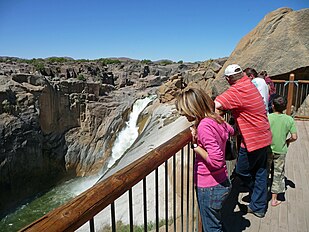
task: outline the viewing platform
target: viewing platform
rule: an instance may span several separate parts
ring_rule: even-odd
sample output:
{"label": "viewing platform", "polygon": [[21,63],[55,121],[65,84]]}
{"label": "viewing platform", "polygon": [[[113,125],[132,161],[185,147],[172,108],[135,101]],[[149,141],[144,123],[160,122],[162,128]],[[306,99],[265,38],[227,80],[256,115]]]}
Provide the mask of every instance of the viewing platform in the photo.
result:
{"label": "viewing platform", "polygon": [[[298,136],[298,140],[290,144],[286,158],[285,174],[286,180],[286,185],[285,200],[279,205],[275,207],[272,207],[269,200],[268,209],[264,218],[259,218],[251,214],[244,214],[239,211],[239,207],[236,206],[233,213],[224,214],[224,220],[228,231],[233,232],[243,231],[254,232],[302,232],[309,231],[309,121],[296,121]],[[239,195],[238,199],[240,203],[249,204],[242,201],[243,197],[249,194],[245,192]]]}
{"label": "viewing platform", "polygon": [[[202,231],[199,217],[193,178],[193,165],[195,157],[190,146],[191,134],[188,128],[115,173],[95,185],[69,202],[52,211],[21,230],[22,231],[53,231],[135,231],[136,218],[143,222],[139,225],[142,231]],[[298,136],[298,140],[290,144],[287,155],[285,173],[286,183],[285,199],[279,206],[273,207],[269,203],[265,218],[259,218],[251,214],[245,214],[239,210],[236,200],[242,204],[248,204],[243,201],[243,197],[248,195],[248,191],[242,191],[234,202],[228,199],[223,212],[223,222],[228,232],[250,231],[255,232],[302,232],[309,231],[309,123],[308,85],[309,80],[295,81],[292,73],[290,81],[275,81],[277,92],[282,95],[287,96],[288,100],[287,114],[296,113],[295,117]],[[119,226],[119,220],[123,223],[122,219],[117,219],[117,211],[126,207],[127,211],[124,215],[126,229]],[[125,204],[119,206],[116,201],[124,197]],[[137,194],[139,190],[141,199],[136,209]],[[234,161],[227,161],[228,167],[233,167]],[[102,224],[102,218],[108,218],[107,224]],[[103,215],[99,216],[103,211],[107,212]],[[292,90],[296,84],[296,91]]]}

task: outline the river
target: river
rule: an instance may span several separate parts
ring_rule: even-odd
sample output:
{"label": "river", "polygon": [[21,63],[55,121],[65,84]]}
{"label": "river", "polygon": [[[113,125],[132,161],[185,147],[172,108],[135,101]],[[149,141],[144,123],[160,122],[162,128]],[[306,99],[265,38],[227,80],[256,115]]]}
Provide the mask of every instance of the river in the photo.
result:
{"label": "river", "polygon": [[[41,217],[53,209],[67,202],[92,186],[98,181],[103,173],[103,170],[99,175],[87,177],[78,177],[67,181],[55,187],[48,192],[47,193],[38,195],[34,200],[21,206],[14,212],[9,214],[0,221],[0,232],[10,232],[17,231],[37,219]],[[112,154],[108,162],[108,168],[110,168],[121,158],[124,153],[134,142],[138,136],[138,130],[137,121],[139,115],[149,103],[155,99],[155,96],[151,96],[143,99],[139,99],[134,103],[133,108],[125,127],[119,132],[112,149]]]}

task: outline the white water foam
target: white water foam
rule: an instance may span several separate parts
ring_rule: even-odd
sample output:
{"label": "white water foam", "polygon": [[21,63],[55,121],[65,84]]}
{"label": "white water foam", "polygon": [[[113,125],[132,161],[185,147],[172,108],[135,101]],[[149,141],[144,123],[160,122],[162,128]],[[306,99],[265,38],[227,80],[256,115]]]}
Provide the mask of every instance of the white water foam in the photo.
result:
{"label": "white water foam", "polygon": [[134,142],[138,136],[138,129],[137,123],[138,117],[139,115],[148,104],[150,102],[154,100],[153,96],[149,97],[147,97],[143,99],[139,99],[134,103],[132,112],[131,113],[129,119],[126,123],[126,127],[121,131],[120,132],[116,139],[112,149],[112,154],[110,159],[108,162],[108,168],[111,168],[119,158],[121,158],[124,153]]}

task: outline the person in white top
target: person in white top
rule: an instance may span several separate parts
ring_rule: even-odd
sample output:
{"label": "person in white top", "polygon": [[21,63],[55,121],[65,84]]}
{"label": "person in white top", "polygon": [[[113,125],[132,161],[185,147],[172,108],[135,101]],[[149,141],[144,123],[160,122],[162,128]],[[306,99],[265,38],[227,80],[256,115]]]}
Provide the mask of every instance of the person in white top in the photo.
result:
{"label": "person in white top", "polygon": [[244,71],[247,75],[252,81],[252,82],[256,87],[259,91],[264,101],[265,106],[267,113],[269,112],[268,109],[269,93],[269,89],[267,84],[263,77],[259,77],[258,74],[255,69],[251,68],[246,68]]}

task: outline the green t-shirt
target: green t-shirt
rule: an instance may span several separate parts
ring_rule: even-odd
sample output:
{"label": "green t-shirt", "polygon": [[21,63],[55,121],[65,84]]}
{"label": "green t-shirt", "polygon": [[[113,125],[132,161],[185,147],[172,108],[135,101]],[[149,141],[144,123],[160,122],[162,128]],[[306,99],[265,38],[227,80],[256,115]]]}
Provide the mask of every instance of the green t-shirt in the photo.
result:
{"label": "green t-shirt", "polygon": [[271,148],[273,153],[284,154],[288,153],[287,152],[287,147],[286,140],[289,133],[296,133],[296,128],[294,119],[290,116],[285,114],[281,114],[273,113],[268,115],[268,117],[271,129],[272,135],[272,141]]}

